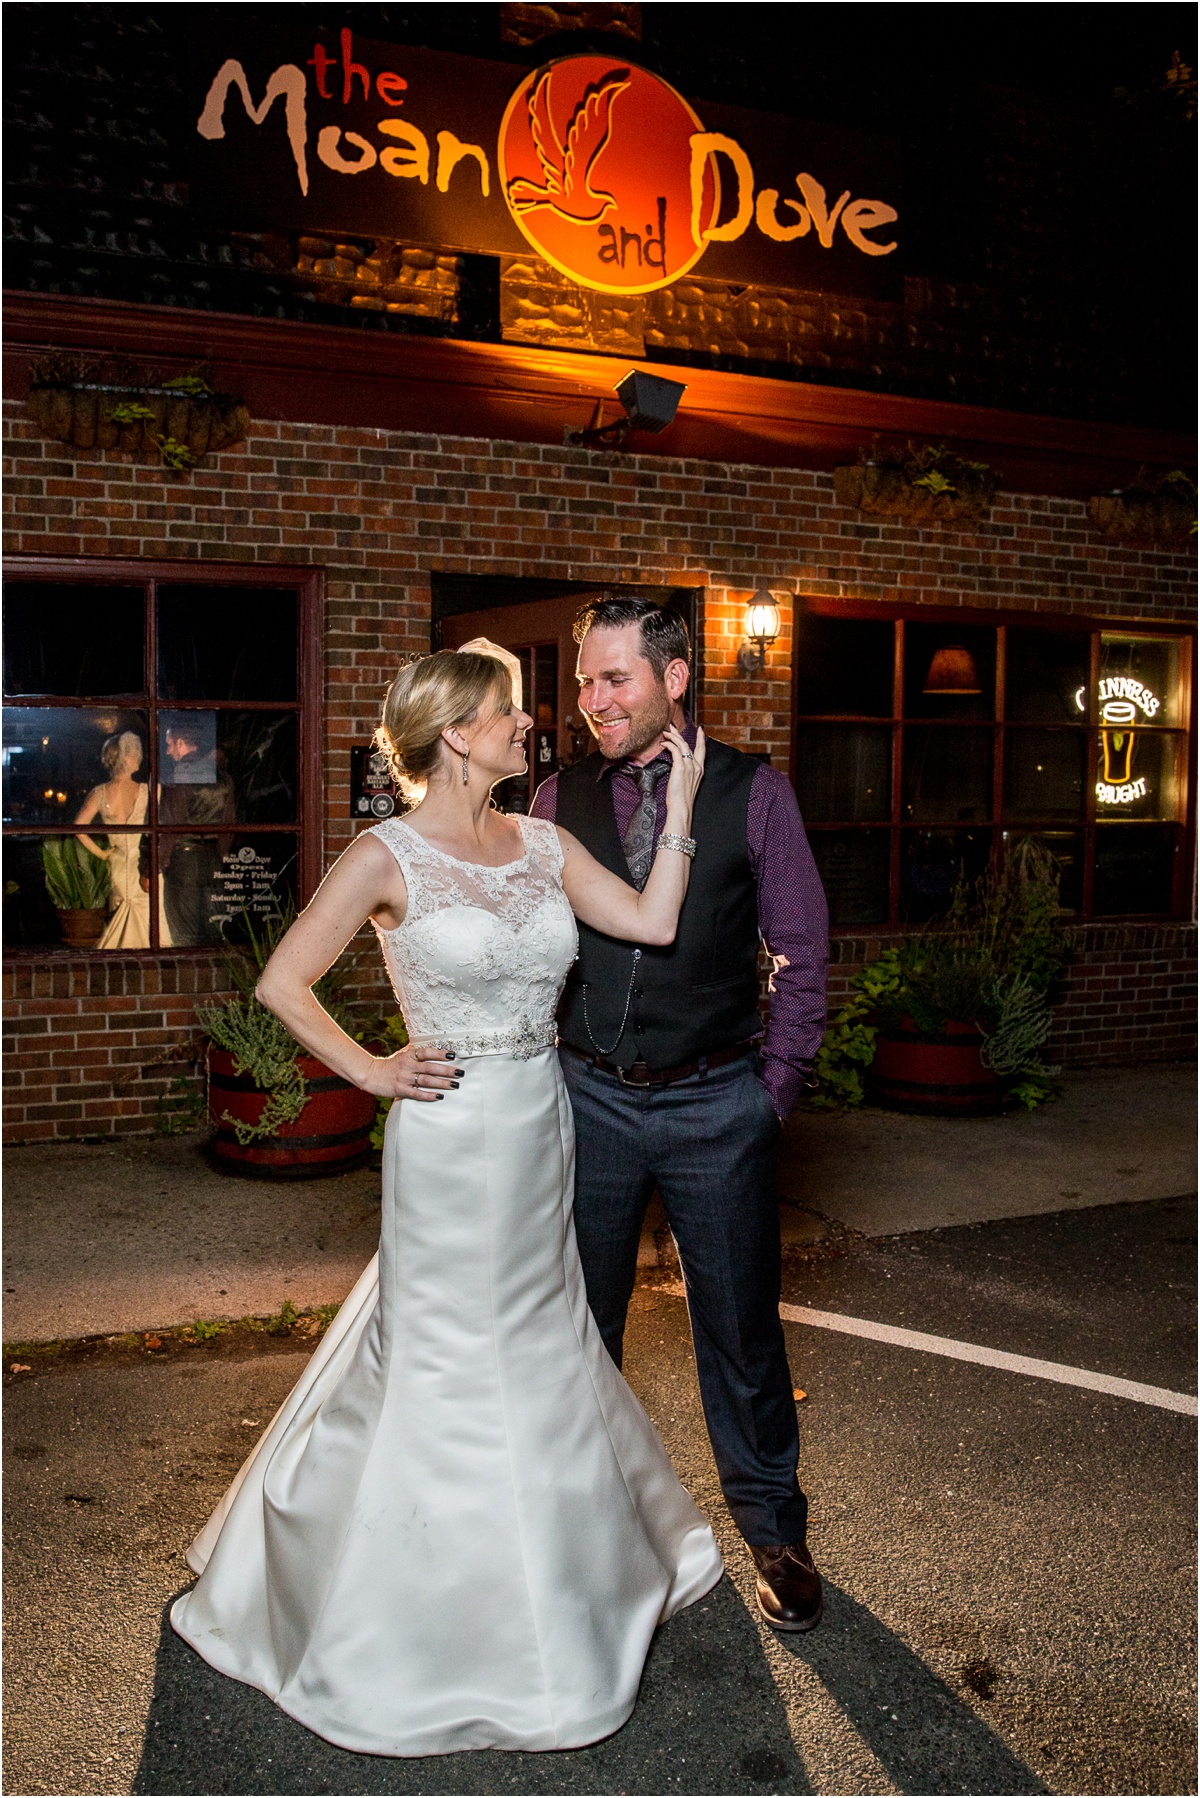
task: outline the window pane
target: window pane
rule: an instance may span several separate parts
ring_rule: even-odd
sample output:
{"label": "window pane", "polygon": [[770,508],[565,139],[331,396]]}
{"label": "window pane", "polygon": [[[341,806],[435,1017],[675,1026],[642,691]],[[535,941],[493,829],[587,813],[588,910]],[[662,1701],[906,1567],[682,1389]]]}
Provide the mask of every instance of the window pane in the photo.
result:
{"label": "window pane", "polygon": [[297,657],[298,595],[294,589],[190,584],[161,584],[157,590],[157,612],[159,697],[166,700],[229,700],[294,701],[298,693]]}
{"label": "window pane", "polygon": [[161,837],[159,846],[163,907],[171,947],[213,946],[245,939],[245,916],[262,920],[296,898],[296,839],[289,834],[238,834]]}
{"label": "window pane", "polygon": [[1004,804],[1006,817],[1016,819],[1075,819],[1083,817],[1086,774],[1086,735],[1083,731],[1016,729],[1006,731],[1006,755]]}
{"label": "window pane", "polygon": [[1090,644],[1087,634],[1011,629],[1007,635],[1005,716],[1011,720],[1047,723],[1081,722],[1087,715],[1087,686],[1089,678]]}
{"label": "window pane", "polygon": [[809,839],[828,903],[831,925],[879,924],[887,922],[889,898],[889,831],[836,831],[816,830]]}
{"label": "window pane", "polygon": [[992,628],[918,624],[909,623],[905,628],[904,708],[905,717],[988,720],[994,716],[996,630]]}
{"label": "window pane", "polygon": [[294,822],[297,815],[297,714],[292,713],[184,710],[159,712],[160,824],[189,824]]}
{"label": "window pane", "polygon": [[1178,832],[1174,827],[1158,825],[1138,826],[1105,825],[1097,827],[1096,838],[1093,909],[1097,915],[1136,913],[1162,913],[1170,910],[1173,864]]}
{"label": "window pane", "polygon": [[1180,644],[1177,640],[1150,639],[1106,634],[1101,638],[1099,702],[1102,722],[1114,724],[1153,722],[1157,726],[1178,725],[1181,721]]}
{"label": "window pane", "polygon": [[904,922],[919,923],[940,916],[948,909],[959,881],[964,878],[972,881],[985,874],[990,856],[991,835],[986,831],[921,831],[904,831],[901,852],[901,914]]}
{"label": "window pane", "polygon": [[139,850],[143,833],[113,830],[87,833],[86,843],[74,836],[35,837],[13,836],[5,838],[4,944],[12,947],[149,948],[149,897],[140,889]]}
{"label": "window pane", "polygon": [[144,654],[145,596],[141,587],[35,581],[5,583],[3,594],[4,654],[4,693],[11,696],[137,697],[145,692]]}
{"label": "window pane", "polygon": [[1180,818],[1182,811],[1177,770],[1177,746],[1180,740],[1171,732],[1108,730],[1100,731],[1100,751],[1097,764],[1096,805],[1097,817],[1172,820]]}
{"label": "window pane", "polygon": [[910,727],[904,731],[903,808],[905,818],[923,822],[983,822],[991,816],[992,760],[993,739],[991,731],[965,728]]}
{"label": "window pane", "polygon": [[885,820],[891,815],[891,728],[883,727],[824,725],[799,725],[796,734],[796,788],[801,811],[806,820],[838,822]]}
{"label": "window pane", "polygon": [[1045,848],[1053,858],[1059,882],[1059,904],[1066,910],[1076,912],[1081,909],[1084,853],[1082,833],[1072,831],[1055,831],[1025,832],[1007,831],[1002,834],[1006,852],[1016,849],[1024,842],[1033,841]]}
{"label": "window pane", "polygon": [[74,821],[89,796],[102,823],[138,822],[146,816],[148,721],[145,712],[114,708],[14,707],[3,710],[4,744],[2,759],[3,818],[6,823],[61,824]]}
{"label": "window pane", "polygon": [[893,710],[894,625],[890,622],[831,618],[809,614],[798,618],[795,628],[794,657],[797,674],[797,710],[802,715],[858,715],[891,717]]}

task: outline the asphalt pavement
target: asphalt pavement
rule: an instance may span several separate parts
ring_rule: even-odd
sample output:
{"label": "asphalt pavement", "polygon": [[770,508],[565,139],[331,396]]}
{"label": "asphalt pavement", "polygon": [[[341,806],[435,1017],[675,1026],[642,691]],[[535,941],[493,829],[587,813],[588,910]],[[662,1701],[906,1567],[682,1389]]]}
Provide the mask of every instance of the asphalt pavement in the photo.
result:
{"label": "asphalt pavement", "polygon": [[[827,1580],[828,1613],[813,1636],[779,1637],[753,1614],[751,1569],[720,1499],[696,1393],[684,1304],[668,1271],[646,1267],[633,1303],[626,1371],[723,1544],[729,1577],[657,1634],[634,1718],[613,1738],[584,1750],[546,1755],[481,1753],[398,1762],[332,1749],[252,1691],[216,1675],[165,1626],[165,1607],[188,1580],[182,1553],[304,1362],[291,1338],[232,1334],[156,1352],[128,1339],[75,1354],[30,1353],[27,1374],[7,1371],[7,1793],[612,1793],[1179,1793],[1195,1791],[1194,1421],[1171,1411],[804,1325],[786,1326],[800,1406],[802,1473],[812,1504],[811,1544]],[[785,1300],[1194,1391],[1195,1210],[1190,1200],[1165,1198],[891,1236],[835,1235],[786,1261]]]}

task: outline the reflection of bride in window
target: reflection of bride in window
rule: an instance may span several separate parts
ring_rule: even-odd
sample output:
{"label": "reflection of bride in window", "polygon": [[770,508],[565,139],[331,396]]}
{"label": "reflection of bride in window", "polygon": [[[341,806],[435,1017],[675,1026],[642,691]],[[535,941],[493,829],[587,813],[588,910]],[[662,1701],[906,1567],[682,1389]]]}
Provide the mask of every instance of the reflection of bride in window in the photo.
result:
{"label": "reflection of bride in window", "polygon": [[[133,778],[144,763],[144,745],[136,732],[126,731],[108,738],[101,749],[101,760],[110,778],[90,791],[74,821],[78,826],[99,822],[113,830],[107,850],[85,834],[78,839],[91,853],[109,862],[113,911],[98,945],[99,949],[137,949],[150,947],[149,898],[139,882],[139,851],[142,837],[132,832],[117,832],[117,827],[142,825],[146,821],[149,789],[146,783]],[[169,940],[163,933],[160,917],[160,938],[165,945]]]}

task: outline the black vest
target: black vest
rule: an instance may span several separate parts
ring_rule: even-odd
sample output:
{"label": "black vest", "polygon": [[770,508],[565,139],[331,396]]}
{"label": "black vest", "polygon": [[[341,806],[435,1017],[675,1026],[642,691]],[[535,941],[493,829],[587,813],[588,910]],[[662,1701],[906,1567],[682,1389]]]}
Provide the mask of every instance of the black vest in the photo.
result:
{"label": "black vest", "polygon": [[[676,1066],[762,1034],[757,1006],[759,929],[756,885],[747,852],[746,827],[750,789],[759,762],[709,737],[704,775],[695,802],[692,831],[698,845],[675,940],[669,947],[645,946],[634,971],[633,946],[579,924],[579,956],[568,977],[559,1011],[559,1037],[570,1046],[627,1067],[640,1058],[651,1069]],[[556,821],[579,839],[602,865],[632,885],[617,829],[609,776],[598,778],[599,760],[591,755],[558,775]]]}

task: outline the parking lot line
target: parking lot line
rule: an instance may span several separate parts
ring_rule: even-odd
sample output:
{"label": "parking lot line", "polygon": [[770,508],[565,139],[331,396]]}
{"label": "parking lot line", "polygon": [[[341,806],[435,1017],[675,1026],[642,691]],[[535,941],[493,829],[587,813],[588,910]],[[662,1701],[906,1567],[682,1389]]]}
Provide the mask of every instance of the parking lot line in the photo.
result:
{"label": "parking lot line", "polygon": [[805,1324],[943,1356],[1099,1392],[1195,1417],[1198,1403],[1196,1396],[1059,1363],[1051,1362],[965,1342],[846,1315],[782,1303],[778,1309],[786,1322]]}

